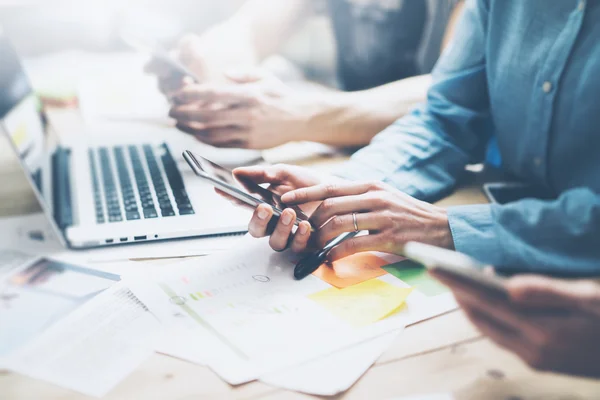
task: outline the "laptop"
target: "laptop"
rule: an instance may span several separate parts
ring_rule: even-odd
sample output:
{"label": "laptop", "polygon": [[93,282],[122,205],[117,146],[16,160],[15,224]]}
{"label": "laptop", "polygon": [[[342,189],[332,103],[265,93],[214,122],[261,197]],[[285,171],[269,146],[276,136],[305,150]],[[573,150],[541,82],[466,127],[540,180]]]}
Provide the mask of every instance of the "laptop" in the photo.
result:
{"label": "laptop", "polygon": [[240,234],[247,231],[248,211],[230,204],[215,193],[212,187],[197,179],[179,154],[175,154],[168,143],[115,143],[115,138],[87,140],[84,134],[74,143],[65,143],[50,125],[39,102],[34,93],[17,54],[6,37],[0,32],[0,129],[7,136],[42,207],[63,245],[69,248],[80,249],[177,238],[234,234]]}

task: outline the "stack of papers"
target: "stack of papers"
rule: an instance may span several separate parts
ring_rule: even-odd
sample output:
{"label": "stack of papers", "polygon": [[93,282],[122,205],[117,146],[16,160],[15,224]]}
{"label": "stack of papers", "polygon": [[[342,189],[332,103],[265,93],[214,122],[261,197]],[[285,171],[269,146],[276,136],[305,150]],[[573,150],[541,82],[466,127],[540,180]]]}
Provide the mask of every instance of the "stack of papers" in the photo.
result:
{"label": "stack of papers", "polygon": [[298,257],[291,252],[275,253],[269,248],[267,238],[258,240],[247,237],[238,243],[237,250],[172,265],[169,270],[125,277],[127,284],[141,301],[156,315],[166,328],[166,334],[157,346],[157,351],[209,366],[228,383],[238,384],[258,379],[273,385],[315,394],[330,395],[343,391],[354,383],[392,342],[405,325],[444,311],[432,304],[425,295],[415,290],[399,279],[385,271],[360,283],[340,289],[315,276],[297,282],[293,277],[293,269]]}
{"label": "stack of papers", "polygon": [[[1,268],[5,273],[0,283],[0,349],[0,368],[12,370],[38,379],[42,379],[93,396],[102,396],[128,375],[153,353],[154,333],[158,331],[158,322],[141,302],[121,283],[116,283],[120,277],[55,260],[23,256],[20,260],[28,260],[18,268]],[[2,253],[4,260],[15,260],[14,256]]]}

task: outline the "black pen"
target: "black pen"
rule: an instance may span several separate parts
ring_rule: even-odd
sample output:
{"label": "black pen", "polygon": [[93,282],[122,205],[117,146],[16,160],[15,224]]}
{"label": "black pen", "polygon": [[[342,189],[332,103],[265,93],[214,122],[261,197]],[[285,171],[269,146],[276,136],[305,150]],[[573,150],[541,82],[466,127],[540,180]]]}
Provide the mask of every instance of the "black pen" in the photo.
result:
{"label": "black pen", "polygon": [[360,231],[354,231],[339,235],[339,236],[327,243],[323,249],[307,256],[298,262],[294,269],[294,278],[297,280],[301,280],[312,273],[319,268],[319,266],[323,264],[327,258],[330,251],[336,246],[340,244],[344,241],[357,235]]}

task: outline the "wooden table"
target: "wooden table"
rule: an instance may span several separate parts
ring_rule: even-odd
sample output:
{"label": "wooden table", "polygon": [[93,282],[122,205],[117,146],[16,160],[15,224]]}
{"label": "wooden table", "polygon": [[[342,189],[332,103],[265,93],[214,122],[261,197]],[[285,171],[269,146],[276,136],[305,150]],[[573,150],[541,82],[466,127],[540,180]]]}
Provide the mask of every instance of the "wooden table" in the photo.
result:
{"label": "wooden table", "polygon": [[[502,350],[479,334],[460,311],[454,311],[409,327],[353,388],[335,398],[354,399],[382,399],[396,396],[451,392],[459,399],[600,399],[600,382],[533,372],[513,355]],[[234,388],[225,383],[209,369],[156,353],[136,371],[106,396],[106,400],[127,399],[269,399],[300,399],[313,397],[271,387],[257,381]],[[0,216],[17,215],[40,210],[4,138],[0,135]],[[86,397],[69,390],[6,371],[0,371],[0,399],[40,400],[45,399],[75,400]],[[482,203],[486,201],[478,184],[471,184],[439,203],[445,205]],[[312,164],[329,163],[333,160],[317,160]]]}

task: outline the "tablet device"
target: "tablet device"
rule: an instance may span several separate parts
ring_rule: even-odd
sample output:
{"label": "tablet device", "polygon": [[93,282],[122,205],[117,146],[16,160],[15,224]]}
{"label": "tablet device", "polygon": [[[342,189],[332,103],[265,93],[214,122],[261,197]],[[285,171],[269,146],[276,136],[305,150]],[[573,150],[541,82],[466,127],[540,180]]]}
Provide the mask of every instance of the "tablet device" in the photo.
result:
{"label": "tablet device", "polygon": [[154,43],[150,40],[130,33],[121,32],[121,37],[126,44],[136,50],[150,55],[154,58],[160,61],[171,68],[174,72],[183,76],[190,77],[195,83],[199,83],[200,81],[197,76],[193,72],[180,62],[170,55],[168,51],[161,47],[158,43]]}
{"label": "tablet device", "polygon": [[470,257],[461,253],[425,244],[414,242],[408,242],[404,248],[404,255],[409,258],[420,263],[430,270],[439,270],[451,276],[456,279],[471,285],[475,285],[503,296],[507,295],[506,289],[504,285],[505,278],[484,271],[490,265],[485,265]]}
{"label": "tablet device", "polygon": [[282,203],[279,195],[272,191],[248,180],[239,181],[234,178],[232,171],[190,151],[184,151],[183,156],[197,176],[201,178],[216,188],[248,206],[255,208],[261,204],[267,204],[273,208],[275,218],[279,218],[284,208],[292,208],[296,213],[296,217],[295,225],[310,218],[297,206],[289,206]]}

